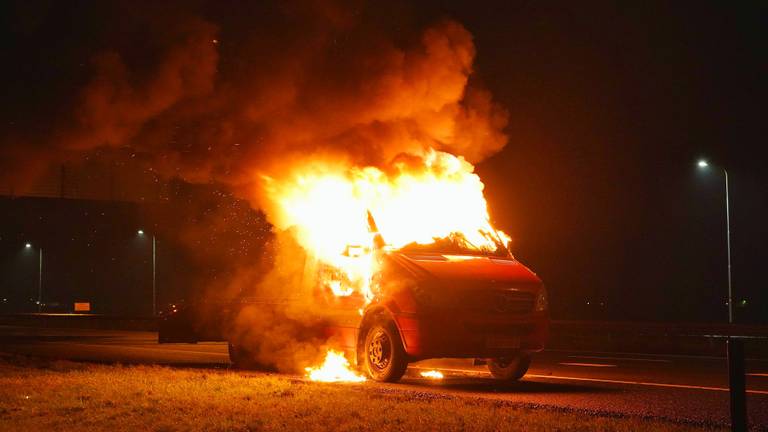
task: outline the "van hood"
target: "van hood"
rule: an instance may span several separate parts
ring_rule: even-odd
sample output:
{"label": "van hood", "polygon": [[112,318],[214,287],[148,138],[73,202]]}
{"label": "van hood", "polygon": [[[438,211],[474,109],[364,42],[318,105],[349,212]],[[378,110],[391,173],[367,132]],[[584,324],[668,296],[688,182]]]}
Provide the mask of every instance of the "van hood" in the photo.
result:
{"label": "van hood", "polygon": [[409,272],[420,279],[433,279],[449,281],[463,285],[471,285],[484,286],[500,284],[523,285],[538,285],[542,283],[541,279],[533,272],[521,263],[513,258],[505,258],[441,254],[416,254],[398,252],[391,255],[393,259]]}

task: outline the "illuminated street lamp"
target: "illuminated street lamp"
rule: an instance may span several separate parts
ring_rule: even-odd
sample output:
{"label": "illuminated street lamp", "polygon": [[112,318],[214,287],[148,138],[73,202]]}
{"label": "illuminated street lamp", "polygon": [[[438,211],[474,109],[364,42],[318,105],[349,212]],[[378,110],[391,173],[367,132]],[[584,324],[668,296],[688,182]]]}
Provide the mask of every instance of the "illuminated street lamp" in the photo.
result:
{"label": "illuminated street lamp", "polygon": [[[42,279],[43,257],[43,248],[41,247],[39,248],[38,271],[38,298],[37,302],[38,306],[38,313],[42,312]],[[32,249],[32,244],[30,243],[25,243],[25,249]]]}
{"label": "illuminated street lamp", "polygon": [[[152,234],[152,316],[156,316],[156,307],[157,303],[156,296],[156,238],[154,234]],[[143,237],[145,233],[142,229],[137,230],[137,235]]]}
{"label": "illuminated street lamp", "polygon": [[[733,300],[732,289],[731,260],[730,222],[729,190],[728,175],[726,168],[721,168],[724,175],[725,191],[726,226],[727,265],[728,293],[728,305],[729,323],[732,324],[734,320]],[[700,159],[697,164],[700,169],[709,169],[709,164],[705,159]]]}
{"label": "illuminated street lamp", "polygon": [[[741,339],[731,337],[730,328],[726,339],[727,347],[727,359],[729,375],[731,424],[733,431],[747,431],[746,403],[746,390],[743,343]],[[725,194],[726,228],[727,262],[729,324],[733,324],[734,317],[732,287],[731,260],[730,225],[729,185],[727,169],[721,168],[724,176]],[[709,164],[705,159],[701,159],[696,163],[700,169],[709,169]]]}

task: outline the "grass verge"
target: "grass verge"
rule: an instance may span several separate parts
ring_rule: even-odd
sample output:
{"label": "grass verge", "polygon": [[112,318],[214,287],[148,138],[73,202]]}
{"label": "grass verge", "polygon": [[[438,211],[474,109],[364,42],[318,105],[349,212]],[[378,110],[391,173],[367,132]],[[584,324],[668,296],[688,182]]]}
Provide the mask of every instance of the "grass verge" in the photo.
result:
{"label": "grass verge", "polygon": [[316,431],[398,430],[529,431],[695,431],[706,430],[698,427],[634,418],[616,418],[520,407],[510,403],[470,397],[438,395],[404,387],[361,384],[325,384],[308,382],[288,376],[225,370],[179,369],[157,366],[101,365],[0,356],[0,430],[48,431],[53,430],[101,430],[113,432],[143,430],[166,431],[214,430],[251,431],[257,430]]}

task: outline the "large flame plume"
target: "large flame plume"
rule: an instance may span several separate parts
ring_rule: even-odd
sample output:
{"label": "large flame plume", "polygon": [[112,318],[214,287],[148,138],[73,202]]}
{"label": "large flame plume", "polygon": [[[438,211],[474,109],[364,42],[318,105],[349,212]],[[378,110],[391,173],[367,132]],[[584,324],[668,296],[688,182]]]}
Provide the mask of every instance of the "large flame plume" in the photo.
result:
{"label": "large flame plume", "polygon": [[349,167],[339,164],[316,162],[297,166],[292,176],[279,182],[265,176],[267,194],[275,207],[272,214],[279,228],[293,228],[300,243],[317,259],[344,273],[345,281],[334,279],[323,281],[334,294],[345,297],[358,290],[369,302],[376,294],[371,282],[378,267],[374,252],[378,249],[399,249],[410,244],[429,244],[455,235],[479,252],[493,252],[507,243],[509,237],[492,226],[483,190],[484,186],[472,165],[463,158],[429,149],[423,157],[411,156],[398,158],[385,170],[374,167]]}
{"label": "large flame plume", "polygon": [[[272,215],[282,228],[291,228],[298,241],[310,255],[334,271],[320,273],[318,282],[337,296],[349,296],[358,291],[368,303],[376,297],[375,275],[379,271],[377,253],[400,249],[409,245],[425,245],[451,238],[457,239],[478,253],[494,253],[505,246],[510,237],[492,227],[481,180],[470,163],[460,157],[430,149],[422,157],[412,156],[397,158],[386,170],[370,166],[359,167],[316,161],[295,166],[291,176],[280,181],[264,176],[268,196],[275,206]],[[342,381],[355,376],[341,354],[329,350],[323,367],[306,369],[309,379]]]}

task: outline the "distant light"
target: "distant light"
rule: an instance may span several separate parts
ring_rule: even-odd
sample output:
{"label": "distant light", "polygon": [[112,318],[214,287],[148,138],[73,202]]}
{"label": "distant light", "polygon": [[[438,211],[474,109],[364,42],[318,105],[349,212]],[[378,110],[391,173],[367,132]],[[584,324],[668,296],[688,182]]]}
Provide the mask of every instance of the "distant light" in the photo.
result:
{"label": "distant light", "polygon": [[699,168],[705,168],[709,166],[708,162],[707,161],[702,159],[703,160],[699,160],[697,164]]}
{"label": "distant light", "polygon": [[138,235],[144,235],[144,231],[140,229],[137,232]]}
{"label": "distant light", "polygon": [[29,243],[26,243],[25,246],[25,248],[30,248],[33,246]]}

